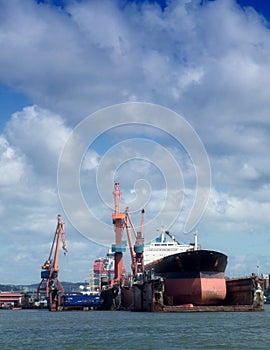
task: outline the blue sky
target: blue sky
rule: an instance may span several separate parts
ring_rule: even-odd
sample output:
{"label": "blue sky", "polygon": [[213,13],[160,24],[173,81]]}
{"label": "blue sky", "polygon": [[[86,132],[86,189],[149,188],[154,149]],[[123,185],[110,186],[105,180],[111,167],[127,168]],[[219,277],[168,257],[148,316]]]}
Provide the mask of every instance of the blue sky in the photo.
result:
{"label": "blue sky", "polygon": [[[208,1],[190,0],[162,2],[126,1],[68,1],[0,0],[0,261],[0,283],[16,283],[25,284],[39,282],[40,267],[48,255],[58,213],[62,213],[67,225],[68,255],[60,260],[61,280],[83,281],[88,275],[94,259],[105,253],[106,248],[91,241],[85,232],[79,232],[65,214],[58,195],[57,178],[58,161],[68,137],[87,116],[116,104],[131,102],[147,102],[166,107],[183,117],[198,135],[206,150],[211,168],[211,189],[207,206],[198,225],[199,240],[203,248],[214,249],[227,253],[229,260],[227,275],[240,276],[256,272],[258,265],[261,273],[270,273],[269,247],[270,171],[269,153],[270,67],[269,63],[270,45],[270,7],[267,1],[247,1],[222,0]],[[196,194],[196,169],[188,152],[172,138],[156,129],[165,121],[153,115],[152,127],[130,126],[106,129],[106,118],[98,112],[95,124],[90,125],[89,133],[99,129],[98,137],[83,158],[80,179],[83,195],[91,211],[104,226],[104,232],[94,232],[91,238],[108,233],[108,245],[113,239],[113,228],[109,225],[111,213],[113,174],[120,180],[123,194],[123,209],[128,202],[136,217],[135,190],[139,180],[145,179],[147,184],[142,201],[146,200],[146,220],[153,219],[161,210],[167,183],[167,196],[172,199],[179,193],[179,179],[172,174],[165,175],[169,162],[167,152],[180,167],[185,186],[183,203],[179,206],[171,204],[163,219],[157,219],[152,228],[152,233],[162,225],[167,226],[180,241],[189,242],[193,240],[192,232],[183,234],[183,229]],[[93,220],[79,216],[94,231]],[[179,218],[173,222],[168,218],[177,211]],[[98,175],[99,169],[106,169],[106,174]],[[140,143],[130,142],[133,138],[140,139]],[[111,185],[106,178],[111,174]]]}

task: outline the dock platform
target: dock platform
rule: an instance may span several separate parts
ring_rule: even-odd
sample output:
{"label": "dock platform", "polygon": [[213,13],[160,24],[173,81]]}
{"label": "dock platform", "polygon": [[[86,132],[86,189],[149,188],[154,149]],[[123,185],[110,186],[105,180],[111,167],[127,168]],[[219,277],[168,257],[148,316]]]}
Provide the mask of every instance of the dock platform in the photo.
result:
{"label": "dock platform", "polygon": [[239,312],[264,311],[264,306],[242,305],[228,305],[220,306],[222,305],[216,306],[204,306],[184,305],[181,305],[177,306],[165,306],[161,308],[154,311],[169,312]]}

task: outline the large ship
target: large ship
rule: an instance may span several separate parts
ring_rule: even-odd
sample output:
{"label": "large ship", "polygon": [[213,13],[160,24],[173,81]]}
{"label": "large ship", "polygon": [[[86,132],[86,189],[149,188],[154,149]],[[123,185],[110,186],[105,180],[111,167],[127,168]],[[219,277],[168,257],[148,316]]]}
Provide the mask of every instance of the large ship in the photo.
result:
{"label": "large ship", "polygon": [[226,282],[224,274],[227,264],[227,256],[220,252],[209,250],[203,250],[198,245],[196,232],[194,243],[186,244],[182,244],[175,239],[168,231],[162,233],[159,237],[144,247],[145,273],[158,276],[164,279],[164,287],[163,300],[165,304],[172,305],[192,304],[195,305],[217,305],[222,303],[226,297]]}
{"label": "large ship", "polygon": [[[179,243],[168,231],[162,230],[161,235],[149,244],[145,244],[142,232],[144,220],[144,209],[142,213],[140,230],[136,231],[131,219],[127,207],[124,213],[120,212],[120,192],[119,183],[115,183],[114,193],[115,210],[112,216],[115,234],[115,241],[112,245],[112,252],[114,256],[114,278],[103,284],[101,291],[101,297],[103,301],[103,308],[110,309],[120,307],[132,310],[152,310],[154,305],[181,305],[186,304],[199,305],[217,305],[222,304],[226,297],[226,283],[224,274],[227,263],[227,256],[219,252],[210,250],[203,250],[198,245],[196,233],[194,243],[186,244]],[[122,238],[124,227],[126,230],[129,248],[131,256],[131,272],[130,277],[126,276],[123,258],[123,254],[126,250],[126,243]],[[135,244],[132,241],[130,229],[132,230],[136,238]]]}
{"label": "large ship", "polygon": [[194,250],[194,246],[196,245],[195,249],[199,248],[198,247],[197,240],[197,233],[194,234],[194,243],[185,244],[180,242],[172,235],[162,227],[160,236],[157,237],[148,244],[144,245],[144,264],[146,265],[160,259],[173,254],[185,252],[189,250]]}

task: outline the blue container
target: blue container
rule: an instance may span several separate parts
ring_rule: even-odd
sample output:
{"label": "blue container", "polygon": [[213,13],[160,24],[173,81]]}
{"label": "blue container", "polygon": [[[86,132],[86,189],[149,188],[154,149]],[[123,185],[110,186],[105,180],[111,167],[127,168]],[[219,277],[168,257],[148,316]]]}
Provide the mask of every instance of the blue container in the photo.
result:
{"label": "blue container", "polygon": [[98,306],[102,304],[102,300],[100,297],[100,295],[89,295],[77,294],[75,295],[64,295],[64,306],[75,307],[85,307]]}

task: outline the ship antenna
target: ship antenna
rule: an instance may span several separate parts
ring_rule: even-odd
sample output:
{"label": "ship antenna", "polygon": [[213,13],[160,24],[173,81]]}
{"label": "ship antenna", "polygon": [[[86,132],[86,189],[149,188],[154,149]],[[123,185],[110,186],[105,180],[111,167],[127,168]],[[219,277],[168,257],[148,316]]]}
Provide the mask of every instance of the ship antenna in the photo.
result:
{"label": "ship antenna", "polygon": [[162,244],[165,240],[165,229],[163,225],[161,226],[161,230],[159,229],[157,229],[157,231],[161,231],[160,238]]}
{"label": "ship antenna", "polygon": [[198,250],[198,233],[197,228],[194,233],[194,250]]}

